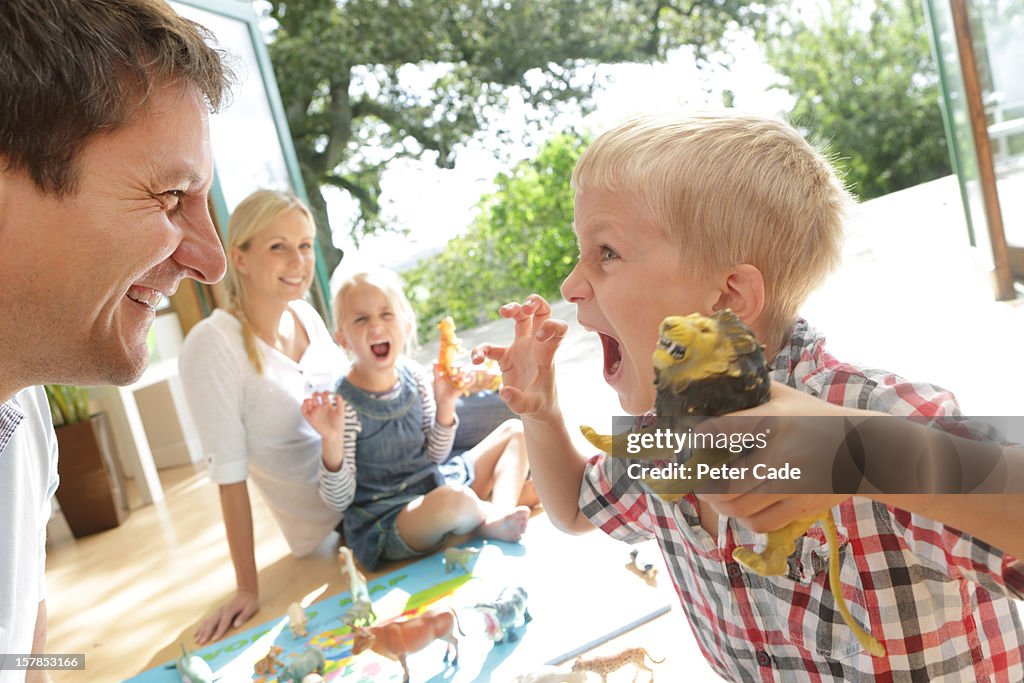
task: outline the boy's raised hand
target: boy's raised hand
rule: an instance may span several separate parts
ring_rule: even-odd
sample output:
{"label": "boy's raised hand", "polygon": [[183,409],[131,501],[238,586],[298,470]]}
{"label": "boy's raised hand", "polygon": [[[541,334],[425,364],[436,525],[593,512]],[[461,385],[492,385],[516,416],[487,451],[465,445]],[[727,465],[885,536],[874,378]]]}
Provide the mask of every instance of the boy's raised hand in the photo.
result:
{"label": "boy's raised hand", "polygon": [[552,309],[546,300],[536,294],[531,294],[522,304],[513,302],[502,306],[499,312],[501,316],[514,321],[514,338],[510,347],[504,347],[485,344],[475,348],[472,353],[473,363],[480,363],[486,358],[497,361],[502,372],[504,386],[498,393],[512,411],[522,416],[539,416],[557,408],[553,361],[554,354],[568,330],[568,325],[563,321],[549,319]]}

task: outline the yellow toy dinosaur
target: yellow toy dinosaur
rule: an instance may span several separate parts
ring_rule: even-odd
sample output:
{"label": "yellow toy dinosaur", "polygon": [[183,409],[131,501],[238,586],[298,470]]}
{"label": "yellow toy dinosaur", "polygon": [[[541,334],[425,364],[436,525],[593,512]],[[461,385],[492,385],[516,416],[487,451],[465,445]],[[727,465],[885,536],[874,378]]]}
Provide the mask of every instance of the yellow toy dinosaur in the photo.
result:
{"label": "yellow toy dinosaur", "polygon": [[[694,418],[720,415],[760,405],[770,398],[770,377],[762,346],[747,326],[728,309],[707,317],[697,314],[667,317],[661,324],[658,346],[653,355],[657,389],[655,409],[660,425],[683,433],[694,424]],[[795,544],[815,522],[821,522],[829,545],[829,584],[838,610],[865,650],[875,656],[885,656],[885,648],[859,625],[850,613],[842,593],[838,552],[838,534],[830,509],[795,521],[780,529],[766,534],[765,549],[759,553],[742,546],[733,550],[733,559],[760,576],[784,575],[788,569],[787,559],[794,551]],[[645,479],[645,485],[663,500],[674,502],[701,484],[699,480]],[[584,425],[581,430],[589,442],[606,453],[623,455],[626,435],[601,435]],[[740,456],[725,449],[696,449],[686,464],[691,467],[705,462],[713,468]],[[663,456],[647,448],[646,456],[653,459],[673,460],[676,452],[667,449]]]}

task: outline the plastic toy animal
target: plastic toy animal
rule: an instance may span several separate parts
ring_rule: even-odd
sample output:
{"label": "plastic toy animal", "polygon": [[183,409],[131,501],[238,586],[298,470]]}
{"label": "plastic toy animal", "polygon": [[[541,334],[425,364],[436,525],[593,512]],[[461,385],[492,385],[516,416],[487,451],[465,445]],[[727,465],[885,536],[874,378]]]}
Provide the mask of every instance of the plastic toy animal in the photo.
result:
{"label": "plastic toy animal", "polygon": [[182,643],[181,645],[182,655],[176,662],[175,666],[181,678],[182,683],[212,683],[214,680],[214,674],[209,664],[201,656],[190,654]]}
{"label": "plastic toy animal", "polygon": [[495,601],[487,603],[479,603],[473,607],[483,614],[487,636],[493,641],[498,643],[509,642],[515,642],[519,637],[514,629],[524,626],[532,620],[527,607],[527,592],[521,586],[503,588]]}
{"label": "plastic toy animal", "polygon": [[650,681],[653,683],[654,677],[654,671],[647,666],[645,658],[656,664],[660,664],[665,659],[657,660],[650,656],[643,647],[637,647],[624,650],[618,654],[587,659],[578,658],[572,665],[572,672],[582,672],[587,671],[600,674],[602,683],[606,683],[608,674],[619,669],[627,664],[632,663],[637,669],[636,676],[640,670],[648,671],[651,675]]}
{"label": "plastic toy animal", "polygon": [[464,636],[456,614],[452,609],[433,609],[404,621],[387,622],[371,627],[354,627],[353,632],[352,654],[357,655],[369,649],[386,658],[400,662],[404,673],[403,683],[409,683],[409,672],[406,660],[407,655],[422,649],[438,638],[447,642],[444,663],[448,664],[450,652],[454,655],[451,659],[451,666],[458,666],[458,642],[454,634],[456,628],[460,636]]}
{"label": "plastic toy animal", "polygon": [[271,646],[267,654],[254,664],[254,673],[257,675],[268,675],[277,673],[277,668],[285,665],[277,658],[282,652],[282,648],[278,646]]}
{"label": "plastic toy animal", "polygon": [[455,334],[455,325],[451,316],[446,316],[439,322],[440,340],[438,363],[441,369],[442,376],[454,386],[462,391],[468,384],[466,377],[460,371],[460,367],[455,364],[456,354],[464,352],[461,341]]}
{"label": "plastic toy animal", "polygon": [[656,578],[658,571],[652,564],[648,563],[641,565],[638,562],[639,551],[635,548],[630,551],[630,561],[626,564],[626,568],[636,574],[651,586],[656,586],[657,582]]}
{"label": "plastic toy animal", "polygon": [[347,546],[341,546],[338,550],[342,576],[351,595],[352,605],[342,617],[342,621],[351,626],[367,626],[373,623],[376,619],[365,576],[360,573],[356,568],[352,552]]}
{"label": "plastic toy animal", "polygon": [[479,548],[471,548],[473,547],[461,548],[453,547],[445,549],[442,559],[445,569],[446,574],[452,572],[456,567],[460,567],[465,573],[471,573],[469,563],[481,552]]}
{"label": "plastic toy animal", "polygon": [[[770,377],[762,346],[748,327],[731,310],[722,310],[709,318],[698,314],[668,317],[661,323],[659,341],[653,357],[657,390],[655,408],[661,426],[670,426],[679,433],[694,425],[691,416],[716,416],[760,405],[770,399]],[[784,575],[788,569],[787,559],[794,551],[795,542],[816,522],[821,522],[831,549],[838,548],[838,535],[830,509],[795,521],[783,528],[766,534],[766,545],[762,553],[743,547],[734,549],[732,558],[760,576]],[[885,654],[885,648],[853,619],[842,595],[838,554],[832,551],[829,560],[829,581],[837,609],[864,649],[877,657]],[[671,502],[692,491],[700,481],[644,480],[661,499]],[[695,469],[700,462],[716,466],[741,456],[724,449],[698,449],[686,463]],[[599,435],[586,426],[583,433],[592,444],[609,453],[618,448],[615,437]]]}
{"label": "plastic toy animal", "polygon": [[295,656],[281,671],[278,677],[279,683],[301,683],[310,675],[314,673],[322,676],[325,670],[325,660],[321,651],[314,647],[309,647],[300,654]]}
{"label": "plastic toy animal", "polygon": [[289,627],[293,636],[297,638],[306,636],[308,632],[306,627],[307,619],[304,611],[299,603],[291,603],[287,609],[287,615],[289,619]]}
{"label": "plastic toy animal", "polygon": [[487,361],[482,368],[476,369],[468,373],[463,371],[461,365],[456,365],[455,359],[456,355],[465,351],[455,333],[455,325],[452,317],[448,316],[439,321],[440,339],[438,361],[443,377],[467,396],[470,392],[469,385],[475,385],[477,391],[490,390],[498,390],[502,384],[502,378],[500,372],[493,371],[496,366],[493,361]]}

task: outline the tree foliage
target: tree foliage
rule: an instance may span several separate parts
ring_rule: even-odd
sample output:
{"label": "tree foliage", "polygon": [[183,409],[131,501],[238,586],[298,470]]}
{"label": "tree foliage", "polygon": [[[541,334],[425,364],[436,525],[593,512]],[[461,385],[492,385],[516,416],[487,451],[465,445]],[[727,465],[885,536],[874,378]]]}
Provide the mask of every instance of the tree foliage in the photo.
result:
{"label": "tree foliage", "polygon": [[913,0],[833,0],[811,18],[792,9],[766,42],[768,62],[787,79],[785,86],[797,99],[790,119],[828,146],[852,191],[865,200],[951,173],[939,101],[938,77],[924,28],[925,22],[919,3]]}
{"label": "tree foliage", "polygon": [[498,308],[509,301],[520,300],[533,291],[550,298],[559,297],[560,284],[575,264],[577,249],[572,225],[573,215],[572,193],[569,184],[572,171],[585,145],[585,140],[576,135],[567,133],[555,137],[542,147],[535,159],[521,161],[509,174],[500,174],[496,180],[497,191],[481,199],[479,215],[466,234],[451,241],[443,251],[425,259],[404,274],[423,340],[431,335],[441,317],[451,315],[459,327],[475,326],[498,317]]}
{"label": "tree foliage", "polygon": [[359,202],[359,217],[349,229],[355,237],[385,228],[380,216],[381,175],[391,161],[403,157],[432,159],[442,169],[454,165],[457,146],[483,129],[513,91],[536,108],[539,118],[558,105],[586,106],[594,84],[587,64],[656,60],[678,45],[693,45],[698,59],[704,59],[719,47],[729,26],[760,27],[770,0],[759,3],[732,0],[459,0],[268,0],[266,14],[270,22],[269,49],[307,190],[321,229],[320,242],[331,268],[340,258],[333,248],[321,186],[337,187]]}

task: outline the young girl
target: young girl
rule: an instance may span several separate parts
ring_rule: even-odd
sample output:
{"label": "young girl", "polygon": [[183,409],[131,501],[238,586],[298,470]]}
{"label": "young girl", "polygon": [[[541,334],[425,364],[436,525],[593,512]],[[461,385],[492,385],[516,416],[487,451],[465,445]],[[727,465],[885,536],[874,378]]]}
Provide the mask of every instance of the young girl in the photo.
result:
{"label": "young girl", "polygon": [[474,532],[484,537],[516,542],[523,534],[536,494],[523,493],[527,464],[521,422],[507,420],[469,452],[449,457],[457,425],[454,402],[460,391],[444,378],[435,365],[432,391],[421,368],[402,354],[415,334],[415,319],[397,274],[382,268],[350,273],[342,281],[335,300],[336,339],[354,361],[346,377],[338,383],[337,393],[317,392],[303,402],[302,413],[322,438],[322,462],[320,468],[320,494],[327,505],[344,513],[344,537],[363,567],[373,571],[382,560],[398,560],[434,551],[451,534]]}

